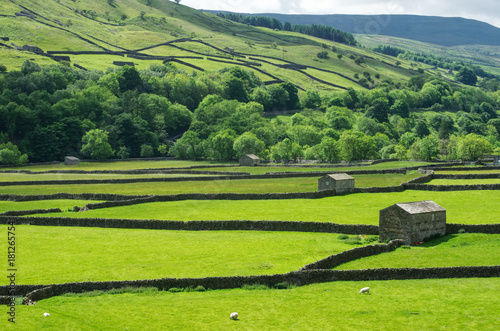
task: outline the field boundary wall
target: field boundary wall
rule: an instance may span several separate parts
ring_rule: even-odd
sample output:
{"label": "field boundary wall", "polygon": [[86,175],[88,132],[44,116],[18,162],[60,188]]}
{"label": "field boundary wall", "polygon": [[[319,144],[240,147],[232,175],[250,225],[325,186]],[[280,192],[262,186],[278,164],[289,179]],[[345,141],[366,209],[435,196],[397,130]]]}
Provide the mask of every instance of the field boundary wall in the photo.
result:
{"label": "field boundary wall", "polygon": [[[68,293],[80,293],[99,290],[104,291],[128,287],[154,287],[164,291],[173,288],[195,288],[199,286],[213,290],[240,288],[246,285],[265,285],[271,287],[275,287],[280,284],[290,284],[298,286],[339,281],[358,281],[428,279],[473,278],[490,278],[497,277],[500,273],[500,266],[476,266],[472,267],[419,268],[389,268],[354,270],[313,270],[295,271],[284,274],[249,276],[192,278],[168,278],[145,280],[125,281],[89,282],[42,285],[22,285],[16,286],[16,294],[25,296],[24,302],[33,302]],[[0,294],[8,294],[9,286],[1,286]]]}

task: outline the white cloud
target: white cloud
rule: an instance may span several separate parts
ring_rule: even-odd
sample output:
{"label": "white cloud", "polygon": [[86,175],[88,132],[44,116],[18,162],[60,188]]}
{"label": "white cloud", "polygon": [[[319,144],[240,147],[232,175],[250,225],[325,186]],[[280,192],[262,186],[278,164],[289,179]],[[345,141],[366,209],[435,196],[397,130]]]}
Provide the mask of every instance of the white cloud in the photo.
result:
{"label": "white cloud", "polygon": [[283,0],[217,0],[213,1],[191,0],[184,0],[180,3],[199,9],[224,10],[245,13],[273,13],[296,14],[361,14],[365,15],[376,14],[409,14],[435,16],[462,17],[483,21],[500,27],[500,1],[496,0],[394,0],[300,0],[287,1]]}

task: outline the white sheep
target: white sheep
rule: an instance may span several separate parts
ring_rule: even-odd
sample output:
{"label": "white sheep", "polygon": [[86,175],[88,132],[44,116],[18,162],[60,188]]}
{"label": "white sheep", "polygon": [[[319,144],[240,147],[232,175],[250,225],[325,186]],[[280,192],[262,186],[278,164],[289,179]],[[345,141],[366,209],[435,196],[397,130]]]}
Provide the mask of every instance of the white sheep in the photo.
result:
{"label": "white sheep", "polygon": [[359,294],[365,293],[369,294],[370,289],[369,287],[366,287],[362,288],[359,292]]}
{"label": "white sheep", "polygon": [[233,320],[237,320],[238,318],[238,313],[236,312],[234,312],[230,314],[230,319]]}
{"label": "white sheep", "polygon": [[50,314],[46,312],[42,315],[46,317],[50,316]]}

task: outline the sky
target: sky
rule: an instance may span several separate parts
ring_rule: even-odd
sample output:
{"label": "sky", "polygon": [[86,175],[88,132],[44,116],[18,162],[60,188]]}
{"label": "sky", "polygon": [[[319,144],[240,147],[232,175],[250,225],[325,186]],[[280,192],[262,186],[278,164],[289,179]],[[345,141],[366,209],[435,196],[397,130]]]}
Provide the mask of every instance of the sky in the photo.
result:
{"label": "sky", "polygon": [[461,17],[479,20],[500,27],[500,0],[251,0],[213,0],[209,1],[197,0],[181,0],[182,4],[198,9],[220,10],[244,13],[271,13],[294,14],[357,14],[366,15],[389,14],[408,14],[432,16]]}

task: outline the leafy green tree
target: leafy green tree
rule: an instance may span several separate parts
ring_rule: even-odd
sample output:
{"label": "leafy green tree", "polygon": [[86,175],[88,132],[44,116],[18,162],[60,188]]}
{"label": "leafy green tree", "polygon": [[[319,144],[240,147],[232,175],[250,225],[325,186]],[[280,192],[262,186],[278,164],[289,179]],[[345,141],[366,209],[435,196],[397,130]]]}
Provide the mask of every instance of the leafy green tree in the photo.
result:
{"label": "leafy green tree", "polygon": [[392,106],[390,108],[390,113],[398,115],[403,118],[408,118],[409,116],[409,108],[408,103],[404,100],[396,100]]}
{"label": "leafy green tree", "polygon": [[427,124],[425,120],[417,120],[416,123],[415,128],[414,126],[413,131],[417,137],[422,138],[430,134],[430,132],[427,126]]}
{"label": "leafy green tree", "polygon": [[297,160],[298,158],[303,157],[303,149],[296,143],[287,138],[277,144],[271,148],[271,158],[275,161],[281,161],[287,163],[293,160]]}
{"label": "leafy green tree", "polygon": [[464,84],[473,86],[476,85],[478,78],[477,80],[477,75],[475,74],[473,70],[467,67],[462,67],[458,72],[455,77],[455,79]]}
{"label": "leafy green tree", "polygon": [[322,160],[332,163],[338,162],[340,159],[340,154],[339,149],[337,145],[337,143],[333,138],[329,137],[324,137],[321,142],[319,146],[319,156],[320,154]]}
{"label": "leafy green tree", "polygon": [[306,146],[304,145],[312,146],[317,144],[321,142],[322,137],[319,131],[316,127],[308,125],[296,125],[287,130],[287,135],[291,138],[293,142],[297,143],[301,146]]}
{"label": "leafy green tree", "polygon": [[130,157],[130,150],[126,147],[125,146],[121,146],[116,154],[119,158],[124,159],[126,159]]}
{"label": "leafy green tree", "polygon": [[142,86],[142,80],[138,71],[134,66],[129,66],[127,65],[122,68],[118,74],[117,79],[119,84],[120,90],[122,93],[126,91],[136,89]]}
{"label": "leafy green tree", "polygon": [[321,98],[320,94],[316,91],[312,90],[308,90],[305,95],[301,100],[301,104],[303,108],[315,109],[320,107],[321,105]]}
{"label": "leafy green tree", "polygon": [[236,100],[242,102],[248,102],[249,97],[244,85],[243,80],[232,75],[229,76],[224,83],[224,97],[229,100]]}
{"label": "leafy green tree", "polygon": [[22,154],[19,150],[17,146],[9,142],[7,143],[0,144],[0,164],[5,165],[10,164],[14,165],[19,164],[24,164],[28,162],[28,158],[27,154]]}
{"label": "leafy green tree", "polygon": [[160,144],[158,147],[158,152],[163,156],[165,156],[167,154],[169,149],[167,145],[165,144]]}
{"label": "leafy green tree", "polygon": [[409,154],[411,159],[415,159],[430,160],[438,156],[439,152],[439,146],[437,138],[434,136],[430,135],[418,140],[410,147]]}
{"label": "leafy green tree", "polygon": [[342,159],[348,161],[360,160],[373,158],[376,154],[376,146],[375,141],[373,137],[367,136],[364,133],[356,131],[346,131],[342,133],[342,134],[338,142],[340,153]]}
{"label": "leafy green tree", "polygon": [[203,153],[202,142],[197,133],[192,131],[186,131],[183,135],[175,144],[171,149],[170,153],[177,158],[184,159],[189,159],[196,160],[201,157]]}
{"label": "leafy green tree", "polygon": [[463,160],[476,160],[484,155],[493,151],[493,147],[487,140],[480,136],[472,133],[464,137],[459,140],[457,153],[459,158]]}
{"label": "leafy green tree", "polygon": [[296,109],[299,105],[298,89],[292,83],[288,82],[283,82],[285,83],[278,84],[280,85],[286,90],[288,94],[288,98],[286,101],[286,105],[287,109]]}
{"label": "leafy green tree", "polygon": [[106,159],[110,157],[114,154],[110,144],[108,142],[108,132],[100,129],[94,129],[87,132],[82,138],[83,145],[81,149],[82,155],[89,156],[93,159]]}
{"label": "leafy green tree", "polygon": [[154,151],[152,146],[147,144],[143,144],[141,145],[141,149],[140,156],[143,158],[149,158],[154,156]]}
{"label": "leafy green tree", "polygon": [[269,93],[271,102],[271,109],[278,110],[283,110],[287,108],[288,98],[289,100],[289,95],[286,89],[280,84],[274,84],[270,86],[267,89]]}
{"label": "leafy green tree", "polygon": [[235,152],[233,148],[234,143],[236,138],[236,132],[231,129],[227,129],[220,132],[211,138],[211,142],[213,154],[215,158],[220,160],[227,161],[232,160],[235,156]]}
{"label": "leafy green tree", "polygon": [[262,155],[265,148],[265,144],[261,140],[257,138],[255,134],[251,132],[246,132],[241,135],[235,139],[233,146],[234,151],[235,150],[237,158],[239,158],[244,155],[249,154]]}

